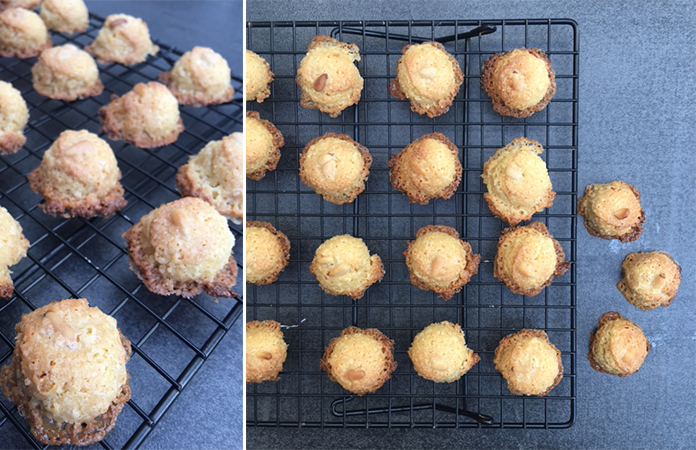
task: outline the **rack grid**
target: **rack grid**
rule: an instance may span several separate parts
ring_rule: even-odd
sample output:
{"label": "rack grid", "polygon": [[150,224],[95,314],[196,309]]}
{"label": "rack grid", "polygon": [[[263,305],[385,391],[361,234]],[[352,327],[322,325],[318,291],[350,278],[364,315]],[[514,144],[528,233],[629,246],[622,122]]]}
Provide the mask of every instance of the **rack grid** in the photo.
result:
{"label": "rack grid", "polygon": [[[14,326],[25,313],[61,298],[87,298],[90,304],[115,317],[122,332],[132,342],[133,354],[128,366],[133,397],[119,416],[116,426],[96,448],[138,448],[192,379],[243,312],[242,298],[217,301],[203,294],[189,300],[179,297],[164,298],[149,292],[128,266],[129,259],[121,235],[144,215],[161,204],[180,198],[174,183],[175,171],[208,142],[243,129],[242,79],[232,76],[235,95],[231,103],[204,108],[180,107],[185,129],[176,143],[159,149],[143,150],[121,141],[110,141],[121,169],[127,207],[108,218],[66,220],[47,216],[38,206],[42,199],[30,189],[25,176],[39,164],[44,152],[64,129],[85,129],[99,134],[98,109],[109,102],[111,93],[123,95],[137,83],[156,80],[160,72],[169,70],[182,54],[180,50],[157,41],[161,52],[144,62],[128,67],[113,63],[100,66],[100,74],[106,90],[99,96],[74,102],[53,101],[33,91],[30,68],[36,60],[0,59],[0,80],[10,82],[21,92],[29,107],[30,119],[25,132],[27,143],[17,154],[0,157],[0,202],[20,223],[31,245],[26,257],[14,268],[15,297],[0,301],[0,366],[9,363],[14,345]],[[0,395],[0,433],[8,443],[24,442],[32,448],[47,448],[31,435],[28,425],[11,402]],[[83,33],[74,35],[52,34],[54,46],[70,42],[81,48],[93,41],[105,20],[90,13],[89,28]],[[230,224],[237,243],[234,250],[240,273],[235,290],[242,294],[243,226]]]}
{"label": "rack grid", "polygon": [[[276,125],[286,138],[279,167],[258,182],[247,182],[248,220],[268,221],[288,236],[292,245],[289,265],[272,286],[247,286],[247,319],[273,319],[282,323],[289,350],[279,382],[247,386],[247,426],[296,427],[433,427],[562,428],[571,426],[575,418],[576,382],[576,227],[579,57],[577,24],[569,19],[509,20],[256,22],[247,23],[247,47],[268,60],[275,75],[271,96],[263,104],[247,104]],[[480,176],[484,162],[499,148],[521,135],[539,141],[545,147],[544,158],[557,195],[553,207],[532,218],[543,222],[562,245],[572,268],[534,299],[513,294],[493,276],[493,260],[503,223],[490,213],[481,195],[485,192]],[[320,33],[359,45],[361,58],[358,65],[365,84],[360,102],[335,118],[301,107],[294,74],[311,38]],[[548,54],[556,73],[557,93],[546,109],[522,120],[498,116],[480,86],[480,69],[490,54],[520,47],[540,48]],[[433,120],[411,112],[408,102],[392,98],[387,89],[404,45],[439,38],[463,69],[466,79],[449,112]],[[479,274],[449,302],[411,286],[402,253],[419,228],[432,223],[453,226],[482,258]],[[309,140],[328,132],[345,133],[368,148],[374,159],[365,191],[351,204],[335,205],[324,201],[298,180],[298,155]],[[460,149],[463,167],[462,182],[452,199],[431,201],[427,206],[409,204],[406,197],[390,185],[387,164],[388,158],[425,133],[442,132]],[[378,328],[395,342],[396,371],[382,389],[362,397],[351,396],[319,370],[319,361],[328,342],[350,325]],[[564,380],[545,398],[514,397],[491,362],[500,338],[524,328],[543,328],[562,353]],[[323,240],[344,232],[364,239],[371,252],[381,256],[387,273],[382,281],[369,288],[362,300],[324,295],[308,269],[315,250]],[[457,383],[437,384],[417,376],[406,353],[415,334],[430,323],[443,320],[458,322],[464,329],[468,346],[481,355],[481,361]],[[472,38],[449,38],[479,28]],[[481,424],[479,414],[491,416],[492,421]]]}

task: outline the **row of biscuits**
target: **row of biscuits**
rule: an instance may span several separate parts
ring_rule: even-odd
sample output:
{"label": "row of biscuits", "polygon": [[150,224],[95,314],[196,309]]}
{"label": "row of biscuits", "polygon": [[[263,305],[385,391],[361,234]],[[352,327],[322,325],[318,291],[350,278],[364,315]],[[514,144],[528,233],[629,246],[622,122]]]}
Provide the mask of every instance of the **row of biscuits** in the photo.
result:
{"label": "row of biscuits", "polygon": [[[1,369],[0,388],[29,423],[34,436],[42,443],[86,445],[101,441],[115,425],[118,414],[131,396],[126,365],[131,353],[130,342],[119,332],[115,319],[88,305],[87,299],[69,299],[51,303],[23,316],[15,328],[17,335],[11,363]],[[243,147],[241,132],[208,143],[177,170],[176,184],[184,198],[162,205],[144,216],[123,235],[135,275],[155,294],[192,297],[203,291],[214,297],[236,297],[237,265],[232,251],[235,241],[225,216],[240,221],[243,213]],[[174,143],[184,128],[178,105],[202,106],[227,102],[232,99],[231,73],[226,61],[212,50],[196,46],[159,77],[166,85],[154,82],[136,84],[132,90],[99,110],[103,132],[111,139],[120,139],[144,149]],[[41,17],[26,9],[8,8],[0,14],[0,55],[27,58],[40,54],[32,69],[33,90],[54,100],[73,101],[101,94],[104,89],[96,63],[90,54],[70,44],[54,48],[46,29],[69,33],[85,31],[89,16],[82,0],[47,0],[42,3]],[[67,218],[109,216],[126,207],[120,172],[114,152],[106,140],[86,130],[64,130],[45,152],[39,166],[28,175],[29,186],[45,200],[40,206],[46,214]],[[85,48],[103,63],[108,61],[126,64],[141,62],[159,50],[151,41],[144,21],[124,14],[109,15],[93,43]],[[28,121],[28,108],[21,94],[10,83],[0,82],[0,155],[19,151],[26,142],[23,131]],[[20,225],[4,207],[0,209],[0,298],[12,298],[14,288],[9,268],[24,258],[30,245]],[[10,6],[36,7],[39,2],[11,0]]]}
{"label": "row of biscuits", "polygon": [[[484,197],[492,213],[513,227],[553,204],[554,194],[545,164],[538,155],[543,151],[539,143],[520,137],[502,148],[485,164],[482,177],[487,188]],[[316,108],[334,118],[345,108],[358,102],[363,82],[354,62],[359,60],[358,46],[344,43],[319,35],[311,41],[298,69],[296,80],[302,91],[301,106]],[[513,117],[526,117],[544,108],[555,92],[554,73],[546,56],[539,50],[517,49],[510,52],[491,56],[482,69],[482,89],[492,98],[494,111]],[[350,202],[363,190],[372,160],[367,149],[345,135],[328,134],[315,139],[306,145],[300,156],[300,179],[326,200],[338,204]],[[434,117],[446,113],[463,79],[457,63],[440,44],[426,43],[404,47],[390,91],[395,97],[410,99],[412,111]],[[541,223],[504,231],[499,241],[494,272],[512,291],[533,296],[567,269],[562,249]],[[462,171],[456,147],[443,135],[433,134],[414,142],[389,161],[391,182],[394,188],[405,193],[411,202],[424,204],[433,198],[449,198],[458,186]],[[326,293],[360,298],[366,288],[384,275],[378,255],[371,255],[362,240],[349,236],[336,236],[323,243],[317,250],[310,269]],[[606,185],[590,185],[578,203],[578,212],[585,218],[585,226],[592,235],[626,242],[639,237],[645,219],[637,189],[623,182],[613,182]],[[588,357],[596,369],[625,376],[639,368],[649,348],[641,329],[616,313],[608,313],[602,317]],[[665,252],[629,255],[624,263],[624,278],[618,287],[633,304],[639,289],[644,305],[670,304],[680,280],[679,267]],[[447,300],[462,286],[450,284],[474,264],[464,264],[447,254],[440,242],[422,245],[426,249],[415,262],[410,258],[412,246],[424,235],[434,235],[432,227],[421,229],[405,254],[412,284],[438,292]],[[253,241],[248,241],[247,280],[255,284],[272,283],[289,260],[289,239],[269,223],[251,222],[248,228],[260,230]],[[273,124],[253,112],[247,115],[248,136],[247,177],[257,180],[276,167],[283,142],[282,135]],[[251,51],[247,51],[247,101],[263,102],[269,95],[273,73],[267,62]],[[333,373],[326,354],[320,366],[351,392],[360,393],[347,386]],[[651,284],[652,294],[646,293],[644,279],[653,276],[650,272],[660,272]],[[343,374],[349,378],[361,369],[351,368]],[[505,243],[506,234],[515,237]],[[626,358],[616,359],[615,354],[623,354]],[[360,361],[353,354],[350,361]]]}

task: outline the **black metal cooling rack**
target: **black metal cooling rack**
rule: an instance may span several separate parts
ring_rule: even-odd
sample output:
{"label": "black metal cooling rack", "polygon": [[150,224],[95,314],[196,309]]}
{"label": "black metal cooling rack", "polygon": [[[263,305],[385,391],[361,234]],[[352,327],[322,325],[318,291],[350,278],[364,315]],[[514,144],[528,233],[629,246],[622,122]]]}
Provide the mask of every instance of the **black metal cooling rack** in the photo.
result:
{"label": "black metal cooling rack", "polygon": [[[161,204],[180,198],[173,181],[177,168],[207,143],[242,129],[242,80],[234,76],[235,97],[232,103],[204,108],[180,107],[185,129],[176,143],[160,149],[144,150],[122,142],[110,142],[121,168],[128,207],[108,218],[66,220],[47,216],[38,206],[42,198],[30,190],[25,176],[39,164],[44,152],[64,129],[85,129],[99,134],[98,108],[109,102],[111,93],[122,95],[138,83],[157,79],[158,73],[170,69],[183,52],[158,41],[160,52],[143,63],[128,67],[116,64],[99,66],[105,92],[100,96],[71,103],[48,99],[33,91],[30,70],[35,60],[0,59],[0,79],[11,83],[22,92],[30,111],[30,120],[25,131],[28,143],[17,154],[0,157],[0,202],[20,223],[31,245],[27,256],[14,268],[15,297],[0,301],[0,365],[6,365],[11,357],[15,335],[13,327],[24,313],[61,298],[87,298],[90,304],[115,317],[122,332],[132,342],[133,354],[128,366],[133,396],[119,416],[116,426],[96,448],[136,448],[141,445],[242,313],[242,299],[214,301],[204,294],[190,300],[177,297],[165,298],[150,293],[128,267],[129,260],[121,235],[144,215]],[[0,396],[0,432],[4,443],[26,442],[27,447],[46,448],[31,435],[26,422],[4,396]],[[90,44],[103,24],[102,18],[91,14],[88,31],[77,35],[53,34],[54,45],[71,42],[80,47]],[[240,273],[236,291],[242,293],[241,266],[243,251],[242,226],[231,224],[236,240],[234,250]]]}
{"label": "black metal cooling rack", "polygon": [[[262,104],[246,104],[280,129],[286,139],[278,169],[258,182],[247,182],[248,219],[268,221],[288,235],[292,244],[290,264],[275,283],[267,286],[247,286],[247,319],[273,319],[290,326],[283,331],[290,350],[279,382],[247,386],[247,426],[372,427],[492,427],[564,428],[572,425],[575,415],[576,385],[576,229],[578,98],[578,34],[574,20],[543,20],[311,22],[255,22],[247,24],[247,47],[266,58],[275,74],[271,97]],[[572,268],[535,298],[513,294],[493,277],[492,263],[503,223],[489,212],[481,195],[485,192],[480,176],[484,162],[499,148],[521,135],[543,143],[545,160],[557,195],[553,207],[533,217],[545,223],[564,249]],[[357,64],[366,83],[359,103],[335,118],[299,106],[299,92],[293,77],[312,37],[320,33],[359,45],[362,60]],[[480,88],[480,68],[492,53],[523,47],[542,49],[548,54],[556,73],[557,93],[547,108],[524,120],[502,117],[493,111],[490,101]],[[439,39],[460,63],[466,79],[449,112],[432,120],[410,112],[408,102],[392,98],[387,89],[403,46],[410,42]],[[452,225],[483,259],[477,276],[449,302],[411,286],[402,253],[419,228],[429,224]],[[387,159],[423,134],[441,131],[461,149],[463,179],[453,199],[433,201],[426,206],[413,205],[389,184]],[[339,206],[324,201],[298,180],[298,156],[307,141],[328,132],[346,133],[369,149],[374,159],[366,189],[353,203]],[[399,364],[390,381],[375,393],[359,397],[349,395],[319,370],[319,360],[327,343],[349,325],[378,328],[395,341],[395,358]],[[512,396],[492,363],[494,350],[502,337],[523,328],[543,328],[562,353],[565,377],[545,399]],[[363,238],[371,251],[380,255],[387,271],[383,281],[370,287],[361,301],[325,295],[308,269],[315,250],[324,239],[346,233]],[[481,356],[481,362],[456,383],[438,384],[420,378],[414,371],[406,353],[416,333],[429,324],[443,319],[462,324],[468,345]],[[472,418],[479,413],[492,417],[486,425]]]}

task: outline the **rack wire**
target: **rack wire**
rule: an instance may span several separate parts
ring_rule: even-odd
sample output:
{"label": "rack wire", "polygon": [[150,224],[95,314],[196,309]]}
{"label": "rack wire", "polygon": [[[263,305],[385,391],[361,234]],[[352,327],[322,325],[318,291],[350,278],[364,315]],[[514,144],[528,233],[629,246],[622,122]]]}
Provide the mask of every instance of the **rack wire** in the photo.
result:
{"label": "rack wire", "polygon": [[[247,47],[268,60],[275,75],[271,96],[263,104],[247,104],[280,129],[286,139],[279,166],[258,182],[247,182],[248,220],[268,221],[290,237],[291,261],[276,283],[266,286],[247,286],[247,319],[274,319],[285,325],[284,334],[290,349],[279,382],[247,386],[247,425],[283,427],[431,427],[562,428],[571,426],[575,417],[576,383],[576,229],[579,57],[577,26],[571,19],[530,20],[255,22],[247,23]],[[490,213],[481,195],[486,191],[481,180],[482,165],[498,149],[520,135],[540,141],[556,195],[554,205],[532,219],[544,222],[565,250],[571,269],[534,299],[514,294],[493,277],[493,260],[503,223]],[[311,38],[320,33],[359,45],[361,58],[358,66],[366,83],[359,103],[333,119],[317,111],[301,108],[294,76]],[[490,54],[522,47],[542,49],[548,54],[556,73],[557,93],[546,109],[524,120],[503,117],[494,112],[480,85],[480,69]],[[408,102],[392,98],[388,89],[404,44],[439,39],[464,69],[465,82],[447,114],[431,120],[411,112]],[[452,225],[482,258],[479,274],[449,302],[411,286],[402,253],[419,228],[429,224]],[[324,201],[298,180],[298,155],[309,140],[328,132],[345,133],[368,148],[374,159],[366,189],[353,203],[338,206]],[[463,165],[463,180],[452,199],[431,201],[427,206],[413,205],[389,184],[388,158],[425,133],[442,132],[458,146]],[[398,367],[388,382],[376,392],[362,397],[351,396],[318,369],[325,346],[346,326],[376,327],[394,340]],[[524,328],[544,329],[562,353],[564,380],[544,399],[513,396],[491,361],[500,338]],[[381,255],[387,273],[382,281],[369,288],[362,300],[324,295],[308,269],[317,246],[329,237],[346,233],[363,238],[371,252]],[[431,323],[444,320],[460,323],[465,332],[468,346],[481,355],[481,361],[457,383],[436,384],[417,376],[406,353],[415,334]]]}
{"label": "rack wire", "polygon": [[[115,317],[122,332],[132,342],[133,354],[128,364],[132,397],[119,416],[116,426],[96,448],[138,448],[199,370],[242,313],[242,298],[216,302],[205,294],[189,300],[178,297],[164,298],[150,293],[128,266],[129,259],[121,235],[144,215],[161,204],[180,198],[173,181],[178,167],[210,141],[242,129],[242,79],[233,77],[235,96],[231,103],[204,108],[180,107],[185,129],[175,144],[160,149],[143,150],[123,142],[110,142],[121,169],[127,207],[109,218],[67,220],[48,216],[38,206],[42,199],[30,190],[26,177],[39,164],[44,152],[64,129],[85,129],[99,134],[98,109],[109,102],[111,93],[123,95],[137,83],[156,80],[159,73],[170,69],[183,52],[157,41],[161,51],[143,63],[128,67],[113,63],[99,67],[105,90],[102,95],[71,103],[48,99],[33,91],[30,70],[35,60],[0,59],[0,79],[11,83],[21,92],[29,107],[30,120],[25,131],[28,143],[17,154],[0,157],[0,202],[20,223],[31,244],[26,257],[14,268],[15,297],[0,301],[0,366],[9,363],[14,345],[14,326],[25,313],[61,298],[87,298],[90,304]],[[32,436],[26,423],[12,403],[0,395],[0,432],[4,444],[16,447],[47,448]],[[54,45],[72,43],[81,48],[93,41],[105,20],[91,13],[88,30],[76,35],[53,34]],[[240,272],[243,252],[242,225],[230,224],[236,240],[234,251]],[[240,276],[235,290],[241,294],[243,287]]]}

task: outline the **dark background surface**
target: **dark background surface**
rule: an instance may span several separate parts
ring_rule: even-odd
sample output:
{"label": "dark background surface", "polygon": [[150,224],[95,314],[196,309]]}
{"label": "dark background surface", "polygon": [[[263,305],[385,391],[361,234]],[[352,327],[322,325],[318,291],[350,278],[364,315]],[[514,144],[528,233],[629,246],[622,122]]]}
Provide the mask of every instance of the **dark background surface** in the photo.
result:
{"label": "dark background surface", "polygon": [[[239,318],[211,356],[141,447],[148,449],[209,449],[242,448],[242,412],[243,408],[242,391],[242,358],[243,318]],[[139,17],[146,21],[153,39],[174,46],[182,51],[187,51],[196,45],[210,47],[222,55],[228,62],[234,75],[241,77],[243,70],[242,54],[243,40],[243,2],[232,1],[86,1],[89,11],[103,17],[116,13],[124,13]],[[14,448],[28,444],[22,437],[12,432],[12,436],[0,436],[0,448]],[[13,425],[8,425],[3,430],[11,430]]]}
{"label": "dark background surface", "polygon": [[[247,448],[432,448],[450,446],[480,448],[693,448],[696,436],[696,304],[694,300],[696,252],[693,224],[696,219],[696,155],[694,145],[696,118],[692,108],[696,99],[696,69],[694,61],[696,14],[695,2],[576,2],[517,1],[467,2],[376,2],[354,1],[329,2],[248,0],[247,21],[284,20],[365,20],[570,18],[578,21],[580,42],[579,187],[619,179],[638,186],[647,218],[643,235],[633,243],[625,244],[590,237],[578,221],[578,289],[577,308],[578,356],[587,353],[589,335],[603,312],[615,310],[642,326],[653,347],[639,373],[624,379],[594,372],[584,358],[579,356],[577,382],[577,414],[574,426],[566,430],[385,430],[247,429]],[[628,252],[666,250],[683,266],[683,279],[679,293],[671,307],[642,312],[626,302],[614,286],[620,277],[620,263]]]}

